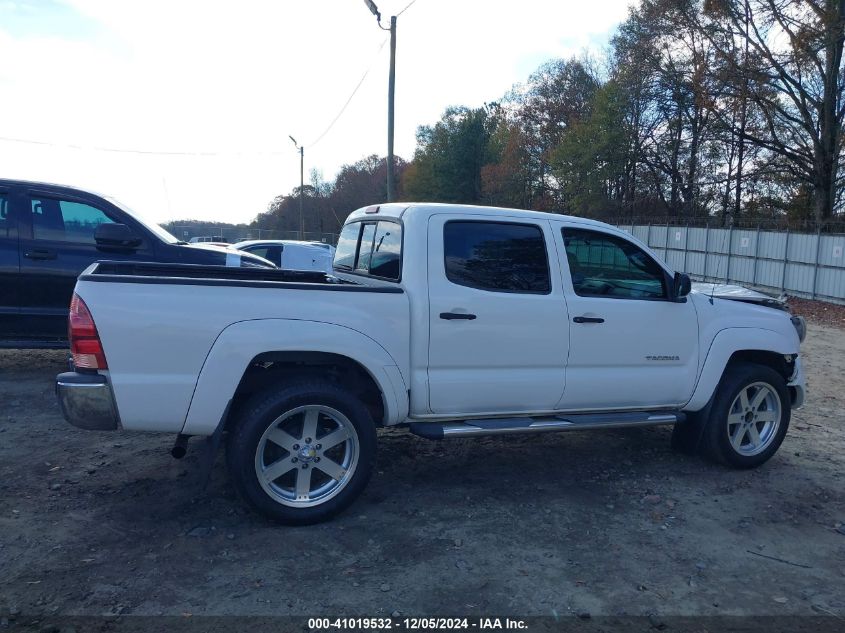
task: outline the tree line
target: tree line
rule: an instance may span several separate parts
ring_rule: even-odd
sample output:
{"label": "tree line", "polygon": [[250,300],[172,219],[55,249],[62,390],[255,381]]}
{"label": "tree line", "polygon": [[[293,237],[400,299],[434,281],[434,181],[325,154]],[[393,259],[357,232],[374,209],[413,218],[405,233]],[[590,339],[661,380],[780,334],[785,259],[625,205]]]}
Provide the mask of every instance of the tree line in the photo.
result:
{"label": "tree line", "polygon": [[[641,0],[618,28],[604,54],[549,61],[501,98],[478,108],[451,106],[435,124],[418,127],[416,152],[409,163],[396,159],[400,199],[480,204],[535,209],[606,219],[652,218],[707,221],[722,223],[784,219],[798,223],[830,221],[842,211],[842,131],[845,108],[842,56],[845,37],[845,0]],[[315,173],[304,191],[308,231],[334,231],[352,209],[385,200],[386,160],[372,155],[342,169],[333,183],[326,183]],[[298,229],[298,188],[289,195],[277,197],[255,223],[265,228]]]}

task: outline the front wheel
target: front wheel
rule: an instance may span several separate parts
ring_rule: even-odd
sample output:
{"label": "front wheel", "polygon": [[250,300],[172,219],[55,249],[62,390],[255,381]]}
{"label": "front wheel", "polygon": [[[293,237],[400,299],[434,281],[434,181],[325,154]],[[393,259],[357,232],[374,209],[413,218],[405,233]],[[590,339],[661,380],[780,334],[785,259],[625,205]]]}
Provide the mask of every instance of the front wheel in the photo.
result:
{"label": "front wheel", "polygon": [[785,380],[779,373],[768,367],[744,362],[728,368],[719,385],[704,431],[704,451],[710,458],[736,468],[753,468],[766,462],[779,449],[787,431],[791,414],[791,402]]}
{"label": "front wheel", "polygon": [[246,406],[236,422],[227,446],[227,463],[235,488],[245,500],[264,515],[285,524],[302,525],[323,521],[342,511],[360,494],[370,477],[375,464],[376,444],[375,426],[367,409],[356,397],[337,385],[322,381],[305,381],[281,387],[254,397]]}

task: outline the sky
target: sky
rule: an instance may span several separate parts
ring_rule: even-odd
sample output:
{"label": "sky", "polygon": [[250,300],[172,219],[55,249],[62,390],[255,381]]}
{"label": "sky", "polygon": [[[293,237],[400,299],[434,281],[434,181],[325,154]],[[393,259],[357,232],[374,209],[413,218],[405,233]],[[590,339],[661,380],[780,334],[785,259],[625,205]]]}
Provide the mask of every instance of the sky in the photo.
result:
{"label": "sky", "polygon": [[[289,135],[303,145],[306,183],[313,168],[331,182],[340,167],[371,154],[386,155],[389,33],[381,30],[363,0],[242,0],[238,2],[175,0],[0,0],[0,176],[63,183],[110,194],[154,222],[188,218],[237,223],[251,221],[275,197],[299,186],[299,154]],[[386,26],[390,17],[408,7],[398,18],[396,64],[395,153],[409,161],[413,156],[417,126],[436,122],[449,105],[478,106],[497,99],[549,59],[603,50],[618,23],[625,19],[631,0],[414,0],[376,0]],[[344,105],[366,72],[365,78],[345,109]]]}

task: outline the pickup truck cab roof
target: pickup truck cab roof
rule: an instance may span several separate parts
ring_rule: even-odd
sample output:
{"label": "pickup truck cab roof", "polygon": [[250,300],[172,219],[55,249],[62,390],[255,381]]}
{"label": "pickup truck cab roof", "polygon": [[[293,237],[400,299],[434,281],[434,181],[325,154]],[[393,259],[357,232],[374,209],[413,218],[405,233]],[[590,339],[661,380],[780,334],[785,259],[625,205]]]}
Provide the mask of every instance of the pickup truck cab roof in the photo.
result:
{"label": "pickup truck cab roof", "polygon": [[387,203],[363,207],[351,213],[348,217],[346,223],[364,218],[386,217],[399,219],[413,215],[421,215],[428,216],[433,214],[453,212],[458,208],[463,215],[478,215],[487,217],[496,216],[520,218],[534,220],[554,219],[595,226],[616,231],[616,227],[599,221],[581,217],[531,210],[527,210],[504,207],[493,207],[489,206],[425,202],[416,202],[412,203]]}

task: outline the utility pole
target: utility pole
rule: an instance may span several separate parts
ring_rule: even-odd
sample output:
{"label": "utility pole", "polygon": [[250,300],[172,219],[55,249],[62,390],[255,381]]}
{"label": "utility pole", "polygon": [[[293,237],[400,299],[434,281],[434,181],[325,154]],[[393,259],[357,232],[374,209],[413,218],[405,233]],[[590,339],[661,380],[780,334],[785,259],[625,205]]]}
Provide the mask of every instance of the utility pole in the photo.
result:
{"label": "utility pole", "polygon": [[376,16],[379,27],[390,32],[390,63],[388,93],[388,142],[387,165],[387,201],[392,202],[395,196],[394,163],[394,105],[395,83],[395,61],[396,39],[397,16],[391,17],[389,30],[380,25],[381,15],[373,0],[363,0],[370,11]]}
{"label": "utility pole", "polygon": [[388,95],[388,145],[387,168],[387,201],[390,202],[394,201],[395,190],[394,171],[394,105],[395,83],[395,65],[396,35],[397,17],[392,15],[390,29],[390,61]]}
{"label": "utility pole", "polygon": [[299,223],[300,225],[299,236],[301,240],[305,240],[304,233],[303,195],[304,189],[304,147],[299,146],[297,142],[293,137],[289,135],[290,138],[299,152],[301,160],[300,163],[300,172],[301,180],[299,196]]}

